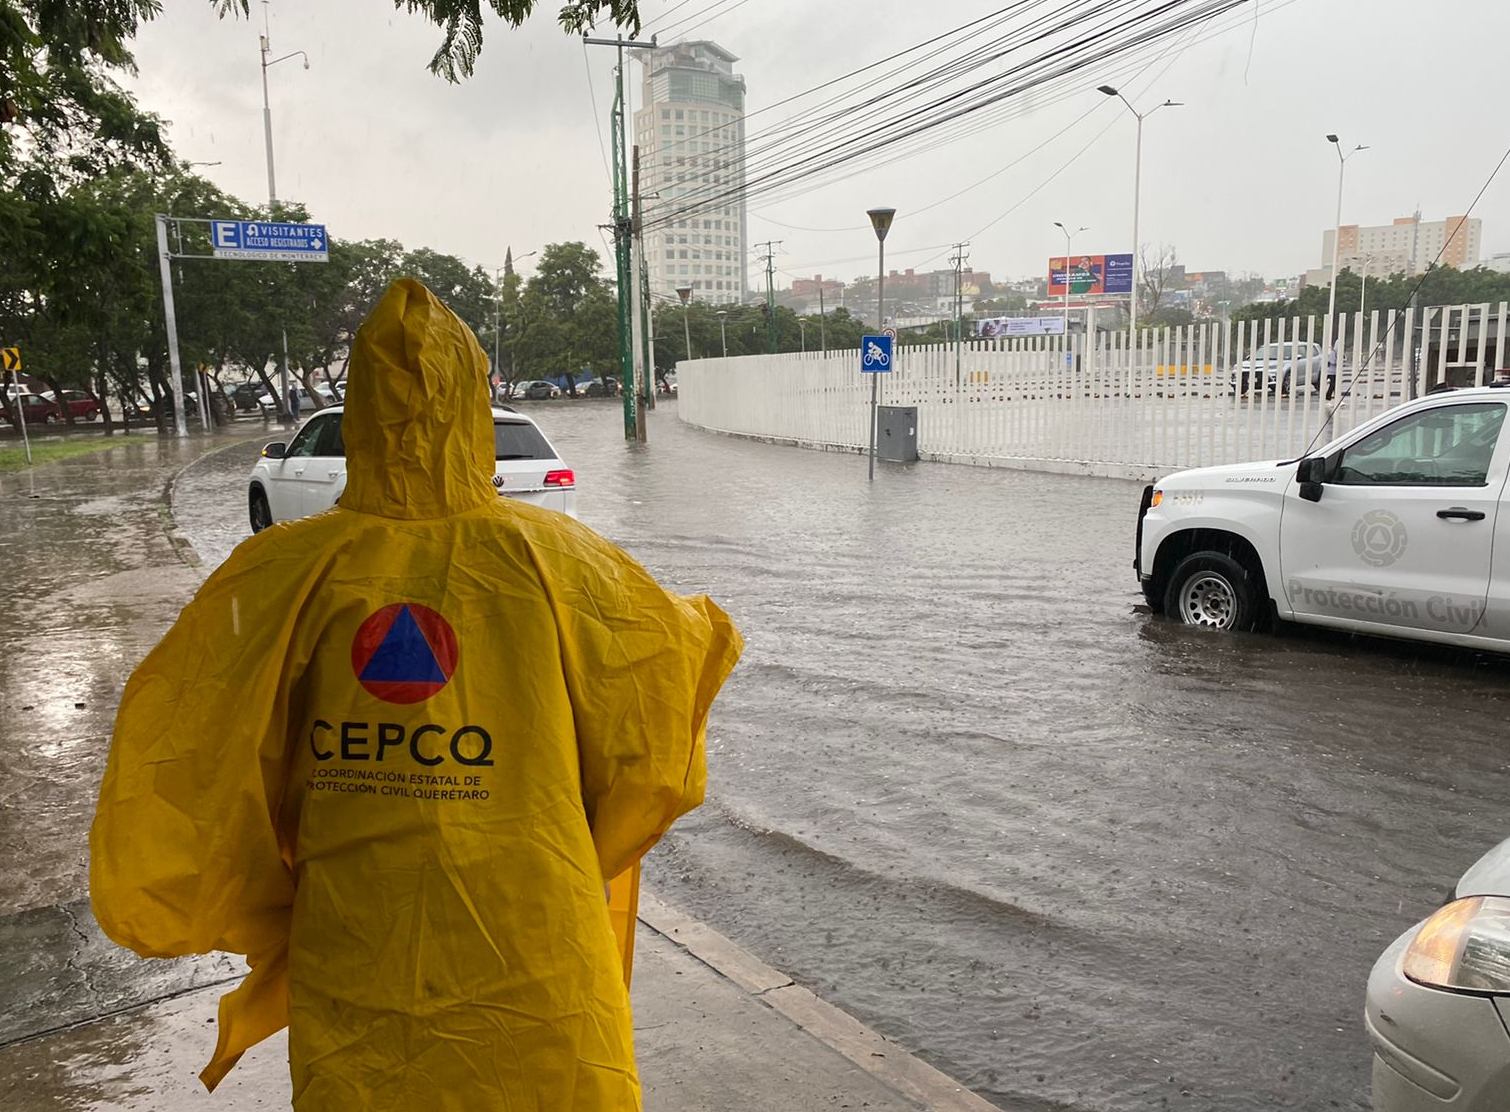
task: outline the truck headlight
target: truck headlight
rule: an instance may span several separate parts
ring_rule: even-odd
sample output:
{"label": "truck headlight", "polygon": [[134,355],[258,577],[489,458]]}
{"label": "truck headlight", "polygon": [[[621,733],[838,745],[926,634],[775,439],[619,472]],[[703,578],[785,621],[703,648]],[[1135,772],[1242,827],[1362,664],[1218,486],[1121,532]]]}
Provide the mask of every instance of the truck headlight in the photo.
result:
{"label": "truck headlight", "polygon": [[1472,992],[1510,993],[1510,897],[1476,896],[1454,901],[1441,908],[1425,922],[1407,949],[1403,962],[1403,971],[1411,980],[1433,987]]}

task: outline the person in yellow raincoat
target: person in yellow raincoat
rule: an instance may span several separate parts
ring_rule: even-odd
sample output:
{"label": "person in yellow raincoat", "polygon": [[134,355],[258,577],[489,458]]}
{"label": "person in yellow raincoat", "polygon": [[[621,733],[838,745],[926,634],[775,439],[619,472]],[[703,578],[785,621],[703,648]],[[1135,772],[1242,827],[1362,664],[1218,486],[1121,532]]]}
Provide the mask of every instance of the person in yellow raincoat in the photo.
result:
{"label": "person in yellow raincoat", "polygon": [[491,484],[495,453],[486,359],[471,332],[420,283],[393,284],[355,337],[343,424],[349,481],[336,509],[252,536],[215,572],[127,684],[90,837],[92,907],[109,937],[145,956],[165,957],[221,950],[246,954],[252,973],[220,1002],[218,1047],[201,1077],[212,1090],[247,1048],[288,1025],[294,1107],[300,1112],[607,1112],[640,1107],[627,988],[605,904],[605,882],[630,866],[704,793],[704,720],[743,643],[713,602],[670,595],[625,553],[567,517],[500,497]]}

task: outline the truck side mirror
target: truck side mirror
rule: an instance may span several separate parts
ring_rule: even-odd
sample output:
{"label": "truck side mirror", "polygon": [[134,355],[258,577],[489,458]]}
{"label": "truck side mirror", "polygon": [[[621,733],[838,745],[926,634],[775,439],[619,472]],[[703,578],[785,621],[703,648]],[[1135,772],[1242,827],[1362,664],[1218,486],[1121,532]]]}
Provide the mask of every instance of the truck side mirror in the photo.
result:
{"label": "truck side mirror", "polygon": [[1327,471],[1327,460],[1322,457],[1310,457],[1300,461],[1297,470],[1297,479],[1300,483],[1298,493],[1301,498],[1314,502],[1320,502]]}

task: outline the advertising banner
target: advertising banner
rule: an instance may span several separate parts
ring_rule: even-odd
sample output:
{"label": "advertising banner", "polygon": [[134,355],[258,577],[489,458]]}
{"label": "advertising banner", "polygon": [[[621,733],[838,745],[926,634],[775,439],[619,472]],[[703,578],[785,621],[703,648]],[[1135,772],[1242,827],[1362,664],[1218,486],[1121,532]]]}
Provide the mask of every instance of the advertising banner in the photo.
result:
{"label": "advertising banner", "polygon": [[1043,335],[1059,335],[1064,333],[1064,321],[1062,315],[1029,317],[994,317],[975,320],[975,336],[985,338]]}
{"label": "advertising banner", "polygon": [[1076,255],[1050,258],[1048,292],[1049,296],[1064,296],[1067,286],[1069,294],[1083,296],[1128,294],[1132,292],[1133,257],[1130,253],[1109,255]]}

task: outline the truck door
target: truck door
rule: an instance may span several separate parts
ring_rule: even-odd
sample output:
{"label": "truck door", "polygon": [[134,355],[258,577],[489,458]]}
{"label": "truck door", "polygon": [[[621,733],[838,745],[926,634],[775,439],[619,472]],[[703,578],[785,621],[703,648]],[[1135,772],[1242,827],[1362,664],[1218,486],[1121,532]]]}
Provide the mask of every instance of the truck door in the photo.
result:
{"label": "truck door", "polygon": [[1510,464],[1510,438],[1501,435],[1507,406],[1496,400],[1443,404],[1413,412],[1364,435],[1342,449],[1317,503],[1299,497],[1299,484],[1291,479],[1282,506],[1280,536],[1282,587],[1297,618],[1335,625],[1399,627],[1460,634],[1474,632],[1484,618],[1499,505]]}

